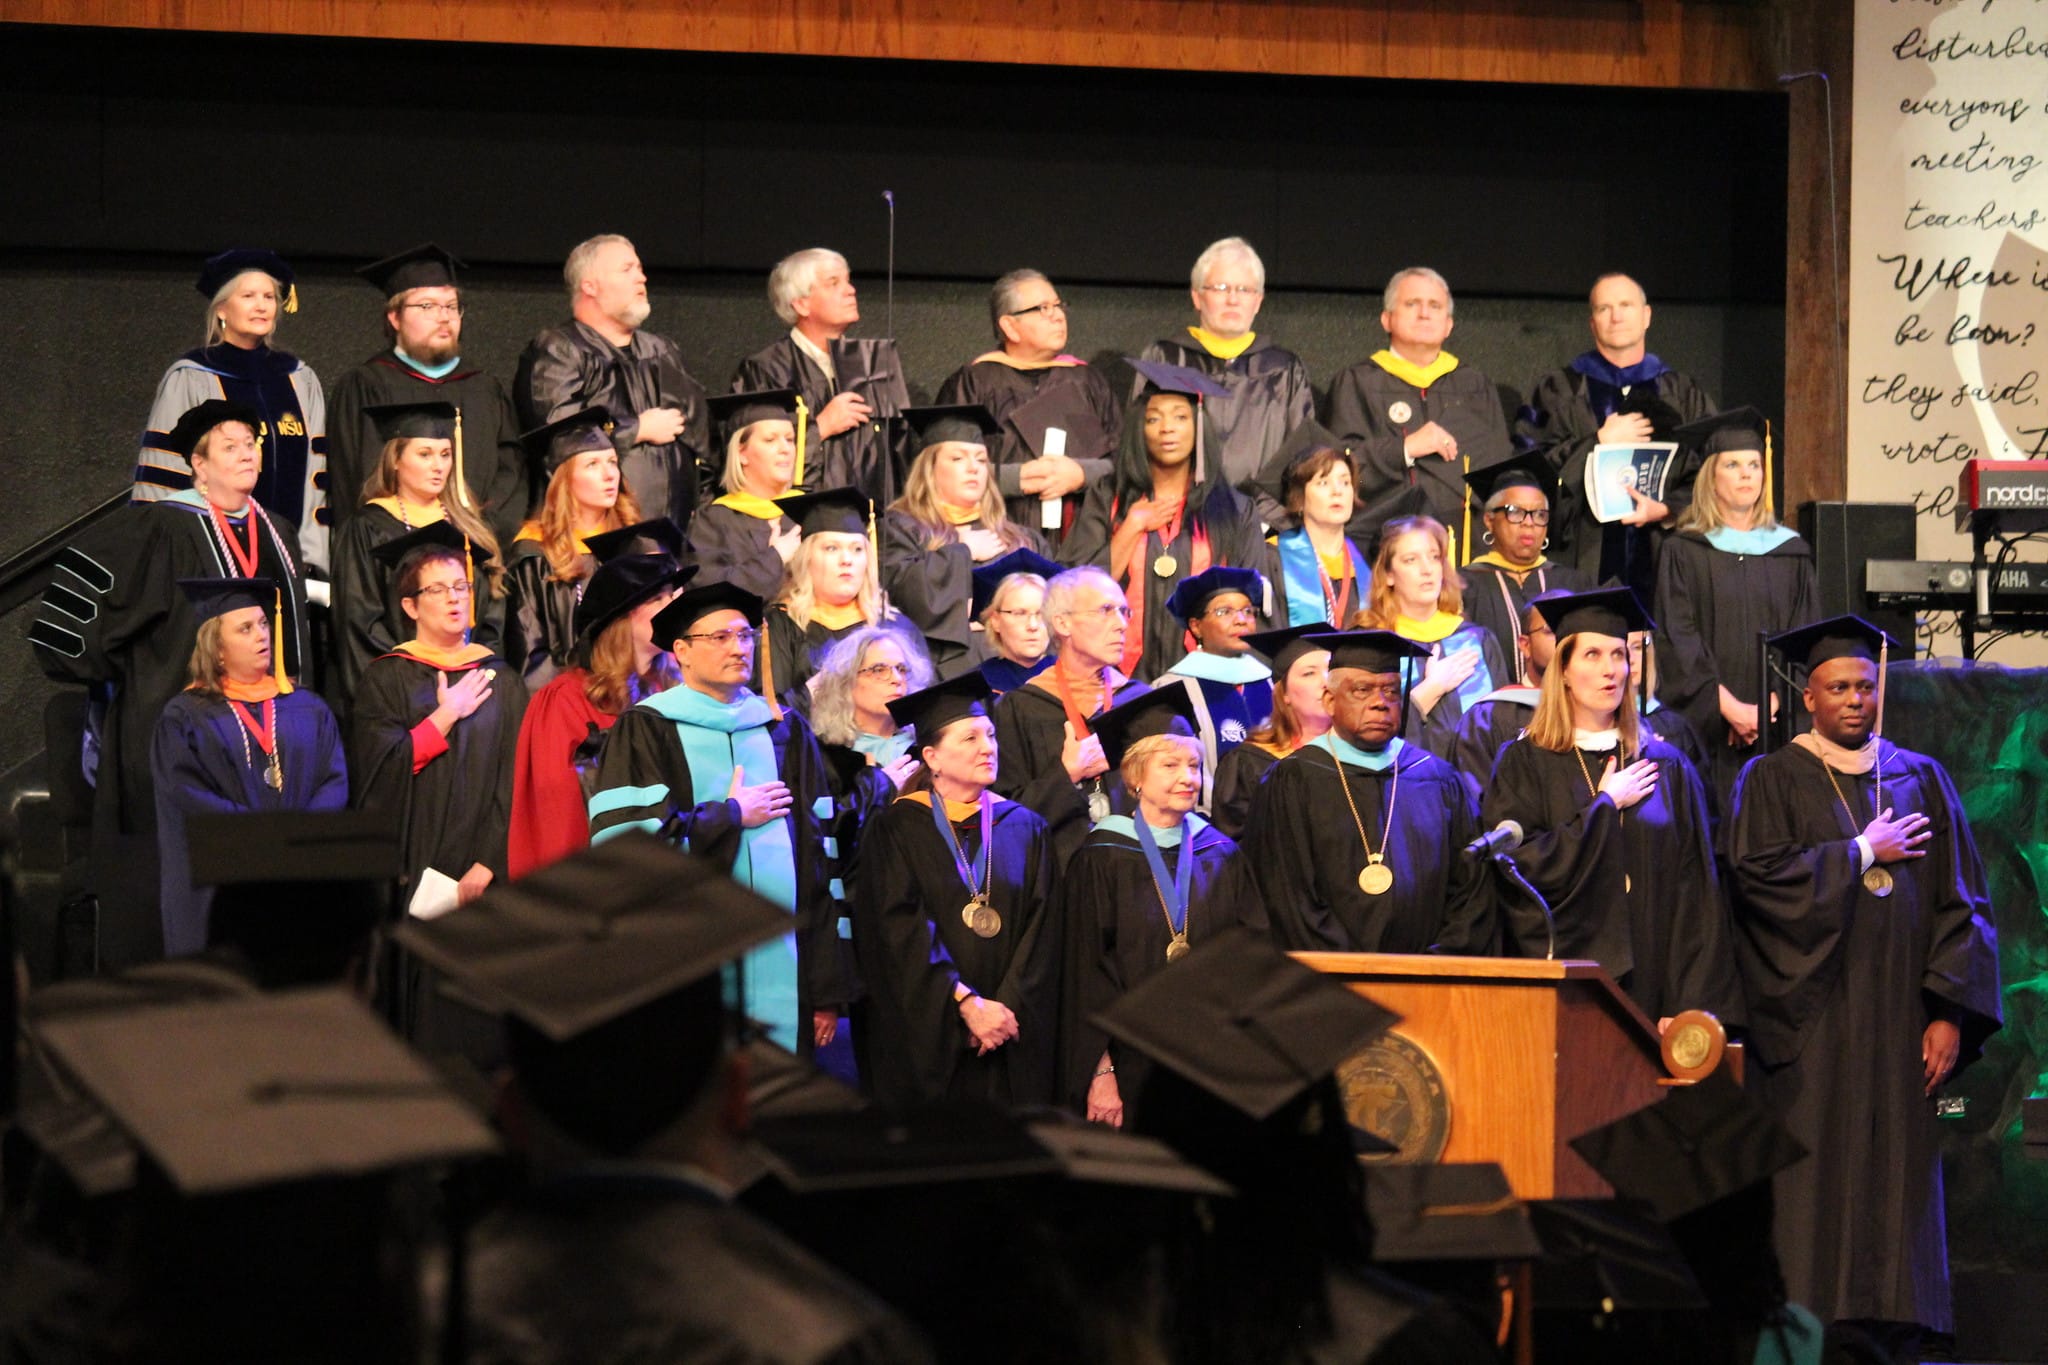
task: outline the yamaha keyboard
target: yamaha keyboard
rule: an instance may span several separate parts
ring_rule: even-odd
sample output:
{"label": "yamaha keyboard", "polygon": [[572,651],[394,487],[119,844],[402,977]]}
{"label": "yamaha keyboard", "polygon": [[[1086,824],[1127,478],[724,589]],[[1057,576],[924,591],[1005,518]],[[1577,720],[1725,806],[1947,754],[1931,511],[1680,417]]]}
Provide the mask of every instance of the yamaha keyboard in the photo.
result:
{"label": "yamaha keyboard", "polygon": [[[1865,561],[1865,589],[1873,605],[1879,608],[1970,612],[1974,610],[1973,566],[1967,561],[1874,560]],[[2048,609],[2048,563],[2012,563],[1991,570],[1990,595],[1993,611],[2041,612]]]}

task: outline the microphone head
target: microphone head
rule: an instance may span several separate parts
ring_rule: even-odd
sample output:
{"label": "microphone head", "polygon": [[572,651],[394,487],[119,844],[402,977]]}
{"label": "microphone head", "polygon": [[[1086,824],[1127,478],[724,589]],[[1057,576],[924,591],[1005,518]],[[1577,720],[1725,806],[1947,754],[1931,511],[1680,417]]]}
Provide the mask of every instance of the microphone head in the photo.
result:
{"label": "microphone head", "polygon": [[882,193],[884,200],[892,207],[894,206],[893,191],[885,189]]}
{"label": "microphone head", "polygon": [[1506,834],[1511,842],[1511,846],[1518,846],[1524,838],[1524,829],[1518,822],[1510,819],[1500,821],[1496,828],[1496,832]]}

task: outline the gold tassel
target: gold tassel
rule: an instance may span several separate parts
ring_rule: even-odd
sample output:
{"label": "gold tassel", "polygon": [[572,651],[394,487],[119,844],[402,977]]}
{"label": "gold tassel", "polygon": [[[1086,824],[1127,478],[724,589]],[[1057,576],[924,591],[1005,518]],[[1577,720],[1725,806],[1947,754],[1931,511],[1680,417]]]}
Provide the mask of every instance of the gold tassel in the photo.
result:
{"label": "gold tassel", "polygon": [[467,488],[464,466],[464,448],[461,409],[456,406],[453,433],[453,443],[455,483],[458,502],[465,508],[473,508],[474,504]]}
{"label": "gold tassel", "polygon": [[796,422],[796,451],[791,488],[800,490],[804,483],[808,408],[800,393],[795,402]]}
{"label": "gold tassel", "polygon": [[284,305],[284,311],[288,314],[295,314],[299,309],[299,302],[295,283],[288,287],[286,299]]}
{"label": "gold tassel", "polygon": [[[284,670],[284,638],[282,633],[281,588],[275,590],[272,620],[273,640],[273,675],[280,694],[290,694],[294,689]],[[277,744],[277,738],[273,735],[273,744]]]}
{"label": "gold tassel", "polygon": [[[768,641],[767,620],[765,613],[757,630],[757,647],[763,686],[763,695],[770,709],[774,720],[779,723],[785,715],[776,697],[772,669],[772,650]],[[801,415],[802,407],[799,398],[799,411]]]}
{"label": "gold tassel", "polygon": [[[1464,487],[1462,532],[1463,540],[1458,561],[1461,567],[1469,564],[1472,535],[1472,509],[1473,493],[1468,483]],[[1462,456],[1463,473],[1468,480],[1471,469],[1469,453]]]}
{"label": "gold tassel", "polygon": [[471,622],[464,635],[464,643],[468,644],[472,637],[476,622],[478,596],[481,586],[477,581],[473,558],[472,547],[469,537],[465,533],[464,540],[464,552],[465,576],[471,585],[470,592],[470,605]]}
{"label": "gold tassel", "polygon": [[1764,435],[1762,507],[1766,516],[1775,519],[1775,511],[1772,472],[1773,460],[1771,424],[1766,418]]}
{"label": "gold tassel", "polygon": [[1196,431],[1194,487],[1199,488],[1204,483],[1205,469],[1205,400],[1198,394],[1195,400]]}
{"label": "gold tassel", "polygon": [[1877,712],[1872,734],[1881,738],[1883,724],[1889,639],[1888,635],[1881,633],[1879,651],[1879,674],[1877,682],[1876,707]]}

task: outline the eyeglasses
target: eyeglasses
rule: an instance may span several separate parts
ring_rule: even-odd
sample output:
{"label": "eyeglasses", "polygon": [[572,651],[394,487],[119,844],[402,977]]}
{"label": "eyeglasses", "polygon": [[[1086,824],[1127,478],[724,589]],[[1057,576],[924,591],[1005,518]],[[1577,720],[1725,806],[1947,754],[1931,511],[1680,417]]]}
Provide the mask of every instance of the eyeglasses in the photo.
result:
{"label": "eyeglasses", "polygon": [[875,663],[862,666],[858,670],[858,677],[879,681],[892,678],[907,679],[911,670],[907,663]]}
{"label": "eyeglasses", "polygon": [[432,600],[448,597],[460,599],[471,596],[474,585],[468,581],[457,581],[446,584],[437,583],[419,587],[410,597]]}
{"label": "eyeglasses", "polygon": [[1131,615],[1131,609],[1126,603],[1116,602],[1108,602],[1087,611],[1076,610],[1069,613],[1070,616],[1084,618],[1093,617],[1106,621],[1112,617],[1128,621]]}
{"label": "eyeglasses", "polygon": [[1004,608],[994,608],[994,614],[1014,622],[1026,618],[1040,617],[1042,609]]}
{"label": "eyeglasses", "polygon": [[1403,692],[1403,685],[1397,683],[1356,683],[1340,688],[1330,688],[1332,692],[1361,703],[1377,698],[1396,703],[1400,702]]}
{"label": "eyeglasses", "polygon": [[750,646],[755,643],[760,633],[756,628],[740,628],[713,632],[684,635],[678,638],[692,642],[705,642],[722,649],[737,643],[743,646]]}
{"label": "eyeglasses", "polygon": [[1207,609],[1204,614],[1214,620],[1254,619],[1257,614],[1257,609],[1249,604],[1241,606],[1218,606]]}
{"label": "eyeglasses", "polygon": [[1069,312],[1068,306],[1064,301],[1056,299],[1010,312],[1005,316],[1020,317],[1031,315],[1037,315],[1048,318],[1056,314],[1064,316]]}
{"label": "eyeglasses", "polygon": [[1508,504],[1494,510],[1501,515],[1511,524],[1519,525],[1529,523],[1539,526],[1547,526],[1550,520],[1550,511],[1546,508],[1527,508],[1516,505]]}
{"label": "eyeglasses", "polygon": [[1239,299],[1257,297],[1263,293],[1262,288],[1241,284],[1212,284],[1202,286],[1201,291],[1219,299]]}
{"label": "eyeglasses", "polygon": [[439,317],[450,318],[464,315],[464,306],[461,302],[447,303],[422,301],[409,303],[402,305],[402,311],[410,311],[419,313],[424,317]]}

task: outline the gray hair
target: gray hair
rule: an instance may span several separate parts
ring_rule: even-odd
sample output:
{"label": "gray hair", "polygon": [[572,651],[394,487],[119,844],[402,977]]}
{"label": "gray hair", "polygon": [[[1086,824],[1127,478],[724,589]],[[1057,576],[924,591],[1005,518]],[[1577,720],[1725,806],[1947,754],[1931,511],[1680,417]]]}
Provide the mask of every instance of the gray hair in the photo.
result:
{"label": "gray hair", "polygon": [[1414,277],[1420,277],[1429,280],[1445,292],[1447,301],[1447,316],[1455,317],[1455,300],[1448,283],[1442,275],[1433,269],[1425,266],[1413,266],[1397,271],[1389,280],[1383,293],[1383,311],[1390,312],[1394,310],[1400,285],[1404,280]]}
{"label": "gray hair", "polygon": [[1249,266],[1254,276],[1254,282],[1260,292],[1264,292],[1266,281],[1265,267],[1257,252],[1243,237],[1231,236],[1213,242],[1197,257],[1191,272],[1191,289],[1198,291],[1205,286],[1209,272],[1218,266],[1240,261]]}
{"label": "gray hair", "polygon": [[566,259],[563,274],[572,308],[580,294],[580,285],[591,274],[596,255],[604,248],[613,245],[623,245],[632,249],[631,240],[615,232],[593,236],[572,248]]}
{"label": "gray hair", "polygon": [[922,641],[908,630],[885,624],[859,627],[827,645],[817,661],[817,669],[808,683],[811,699],[811,727],[821,742],[850,748],[859,733],[852,698],[855,679],[869,650],[879,641],[897,644],[909,669],[905,682],[906,692],[916,692],[932,685],[935,672]]}
{"label": "gray hair", "polygon": [[845,256],[829,248],[807,248],[786,256],[772,269],[768,282],[768,297],[776,315],[786,325],[795,326],[798,320],[794,307],[795,301],[809,297],[821,272],[831,267],[850,272]]}
{"label": "gray hair", "polygon": [[276,297],[276,308],[273,315],[273,328],[266,344],[275,341],[278,326],[281,322],[289,287],[265,271],[251,268],[237,273],[223,284],[212,297],[206,307],[204,323],[205,346],[209,347],[223,340],[224,330],[218,310],[245,277],[252,274],[262,275],[272,281]]}
{"label": "gray hair", "polygon": [[[1047,583],[1043,611],[1049,630],[1058,618],[1073,615],[1083,591],[1091,589],[1113,599],[1123,599],[1123,590],[1107,572],[1094,566],[1079,566],[1062,571]],[[1054,630],[1056,647],[1058,633]]]}
{"label": "gray hair", "polygon": [[999,278],[992,286],[989,303],[991,326],[996,339],[1000,343],[1006,340],[1001,327],[1001,320],[1016,310],[1019,291],[1022,285],[1032,282],[1041,282],[1050,286],[1051,282],[1042,272],[1029,267],[1013,270]]}

